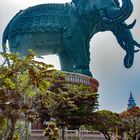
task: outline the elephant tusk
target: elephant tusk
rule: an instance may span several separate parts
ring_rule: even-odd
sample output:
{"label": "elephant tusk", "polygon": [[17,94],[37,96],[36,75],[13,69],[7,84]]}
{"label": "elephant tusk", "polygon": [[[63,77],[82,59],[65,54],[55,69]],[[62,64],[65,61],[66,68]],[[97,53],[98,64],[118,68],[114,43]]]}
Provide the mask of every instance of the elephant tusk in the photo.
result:
{"label": "elephant tusk", "polygon": [[134,53],[140,52],[139,51],[139,49],[135,50],[134,49]]}
{"label": "elephant tusk", "polygon": [[127,25],[127,29],[131,29],[135,26],[136,22],[136,18],[131,24]]}
{"label": "elephant tusk", "polygon": [[140,44],[134,40],[133,39],[133,44],[138,47],[140,48]]}

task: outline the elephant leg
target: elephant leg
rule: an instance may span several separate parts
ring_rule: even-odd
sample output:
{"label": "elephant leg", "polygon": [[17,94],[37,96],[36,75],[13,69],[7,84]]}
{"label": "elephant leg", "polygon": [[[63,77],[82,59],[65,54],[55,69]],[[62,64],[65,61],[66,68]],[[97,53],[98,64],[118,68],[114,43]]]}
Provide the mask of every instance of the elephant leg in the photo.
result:
{"label": "elephant leg", "polygon": [[58,54],[60,62],[61,70],[64,71],[72,72],[73,70],[74,64],[71,58],[67,52],[65,51],[61,51],[63,52],[59,52]]}
{"label": "elephant leg", "polygon": [[86,45],[84,37],[83,38],[79,35],[80,36],[74,35],[70,38],[64,38],[64,45],[66,46],[64,46],[69,55],[72,59],[74,63],[74,67],[73,71],[79,73],[84,74],[89,76],[93,76],[92,75],[89,69],[89,65],[90,61],[89,57],[87,53]]}

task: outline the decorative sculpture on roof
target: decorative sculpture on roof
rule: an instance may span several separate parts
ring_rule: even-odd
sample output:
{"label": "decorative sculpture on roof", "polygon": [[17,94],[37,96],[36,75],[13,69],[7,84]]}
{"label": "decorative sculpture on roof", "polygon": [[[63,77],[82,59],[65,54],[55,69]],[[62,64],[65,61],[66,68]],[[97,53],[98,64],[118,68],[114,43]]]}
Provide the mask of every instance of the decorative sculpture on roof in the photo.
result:
{"label": "decorative sculpture on roof", "polygon": [[89,45],[90,40],[96,32],[110,31],[114,34],[118,42],[122,48],[126,51],[126,55],[124,59],[124,67],[129,68],[133,65],[134,53],[139,50],[135,50],[135,46],[140,48],[140,44],[139,44],[134,40],[130,30],[136,24],[136,19],[132,24],[128,25],[124,22],[131,14],[133,10],[133,5],[131,0],[122,0],[122,5],[121,7],[118,0],[74,0],[70,3],[62,4],[43,4],[28,8],[17,13],[9,23],[6,28],[3,34],[3,47],[5,51],[5,46],[7,39],[9,42],[9,47],[11,52],[19,52],[21,57],[28,54],[28,49],[32,49],[37,52],[38,55],[58,54],[60,60],[61,70],[65,71],[81,73],[87,75],[92,76],[92,75],[89,69],[90,58]]}

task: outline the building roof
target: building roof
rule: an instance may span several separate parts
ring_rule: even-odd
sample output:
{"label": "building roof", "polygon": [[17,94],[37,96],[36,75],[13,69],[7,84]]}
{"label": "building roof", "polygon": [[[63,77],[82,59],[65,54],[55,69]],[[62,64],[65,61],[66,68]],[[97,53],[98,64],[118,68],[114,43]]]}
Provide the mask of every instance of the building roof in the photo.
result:
{"label": "building roof", "polygon": [[127,110],[128,110],[136,106],[135,100],[132,94],[132,92],[130,92],[130,96],[128,100]]}

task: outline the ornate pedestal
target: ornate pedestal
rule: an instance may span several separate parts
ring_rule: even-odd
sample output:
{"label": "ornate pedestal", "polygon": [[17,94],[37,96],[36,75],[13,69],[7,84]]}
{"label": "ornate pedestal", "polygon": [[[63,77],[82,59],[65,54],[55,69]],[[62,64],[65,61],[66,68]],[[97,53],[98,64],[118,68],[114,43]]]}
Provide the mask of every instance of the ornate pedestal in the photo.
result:
{"label": "ornate pedestal", "polygon": [[67,72],[63,72],[66,74],[66,79],[68,83],[71,82],[69,83],[79,84],[83,84],[89,86],[91,86],[94,90],[96,93],[98,90],[99,82],[94,78],[84,75],[76,73]]}

